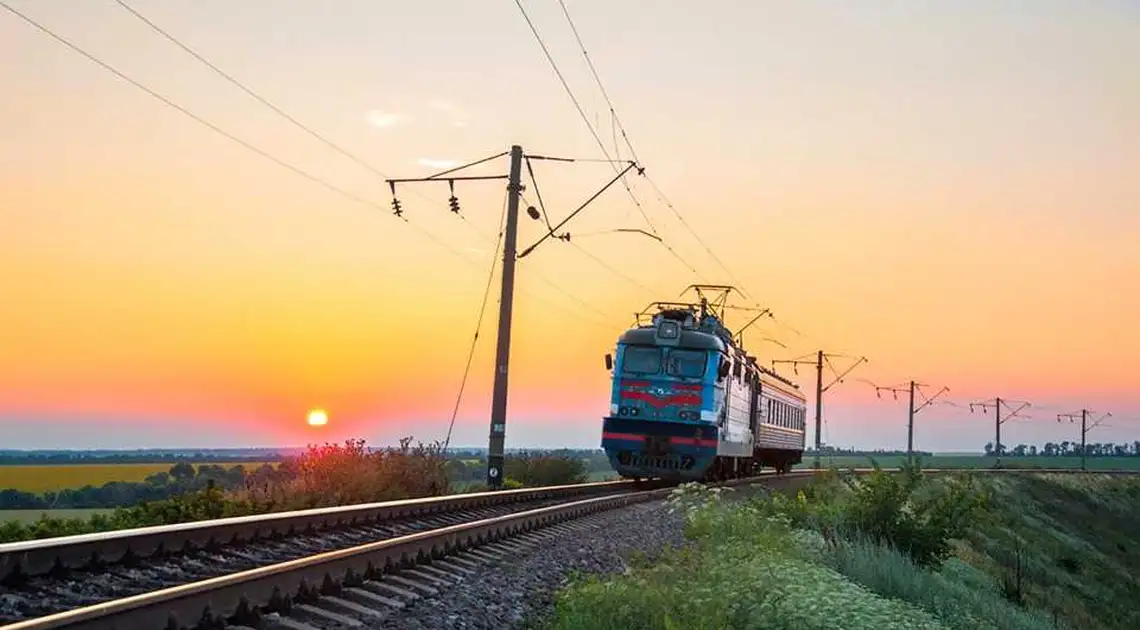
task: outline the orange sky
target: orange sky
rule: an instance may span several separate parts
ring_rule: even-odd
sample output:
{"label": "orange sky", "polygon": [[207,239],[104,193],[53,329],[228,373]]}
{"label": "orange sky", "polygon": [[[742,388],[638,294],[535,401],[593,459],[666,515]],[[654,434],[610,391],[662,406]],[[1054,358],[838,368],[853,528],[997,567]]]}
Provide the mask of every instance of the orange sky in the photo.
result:
{"label": "orange sky", "polygon": [[[756,300],[794,328],[768,323],[764,330],[790,347],[756,346],[765,358],[788,358],[826,347],[872,359],[856,373],[881,385],[916,379],[953,388],[955,400],[1008,396],[1046,404],[1039,422],[1008,429],[1023,441],[1070,438],[1051,416],[1084,405],[1119,416],[1096,439],[1134,439],[1140,429],[1135,315],[1140,309],[1140,178],[1140,14],[1127,3],[1018,3],[861,9],[721,0],[699,10],[680,3],[643,11],[637,3],[567,3],[647,172]],[[502,206],[501,183],[459,184],[465,222],[447,212],[446,186],[400,192],[407,218],[466,260],[389,215],[385,182],[288,124],[111,3],[74,6],[23,1],[11,5],[234,135],[380,206],[358,205],[249,151],[147,96],[1,10],[0,53],[13,62],[0,66],[0,356],[0,446],[264,445],[360,435],[383,442],[408,433],[427,440],[443,436],[466,357]],[[467,161],[520,144],[533,153],[580,157],[600,154],[512,2],[478,9],[457,0],[395,12],[379,3],[269,5],[136,0],[134,7],[270,100],[392,177],[427,175],[423,161]],[[551,241],[519,263],[508,444],[594,445],[609,396],[602,356],[646,302],[672,298],[695,278],[649,238],[591,233],[646,222],[617,186],[570,224],[574,244],[653,290],[635,287],[566,243]],[[905,409],[875,400],[869,386],[851,381],[829,393],[827,442],[889,447],[903,445]],[[527,8],[603,139],[612,136],[607,110],[555,2],[532,1]],[[564,216],[613,175],[606,165],[537,163],[540,189],[555,219]],[[495,327],[488,313],[455,439],[467,445],[485,441]],[[660,234],[710,283],[732,282],[642,179],[633,188]],[[985,419],[932,408],[917,442],[923,448],[977,448],[990,437]],[[332,421],[318,432],[303,426],[306,410],[326,408]],[[540,237],[540,225],[523,218],[521,246]]]}

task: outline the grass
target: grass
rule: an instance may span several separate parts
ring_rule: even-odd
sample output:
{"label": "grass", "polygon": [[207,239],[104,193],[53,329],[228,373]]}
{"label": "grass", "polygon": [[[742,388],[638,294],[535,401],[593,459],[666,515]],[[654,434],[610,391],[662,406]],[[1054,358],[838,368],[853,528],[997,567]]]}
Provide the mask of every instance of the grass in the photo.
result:
{"label": "grass", "polygon": [[[921,463],[924,468],[948,468],[961,469],[992,468],[998,462],[996,457],[981,455],[934,455],[922,458]],[[1036,468],[1079,469],[1081,464],[1080,456],[1036,457],[1007,457],[1001,457],[1001,465],[1005,468]],[[1140,470],[1140,457],[1087,457],[1085,466],[1090,470]],[[821,466],[845,468],[870,466],[871,456],[820,456]],[[906,461],[906,457],[901,455],[874,456],[875,461],[883,468],[898,468]],[[812,468],[815,456],[805,454],[801,463],[795,466],[796,469]]]}
{"label": "grass", "polygon": [[[971,518],[961,540],[952,540],[953,556],[941,564],[920,567],[909,555],[857,535],[838,535],[825,524],[851,505],[845,502],[844,486],[831,480],[833,491],[776,503],[770,498],[722,501],[718,492],[694,485],[675,491],[671,502],[685,513],[688,547],[669,551],[653,565],[634,559],[626,574],[612,578],[577,578],[557,597],[554,615],[535,624],[549,630],[625,628],[651,630],[734,628],[765,630],[832,628],[883,630],[890,628],[1037,630],[1065,628],[1096,630],[1140,628],[1140,539],[1140,480],[1104,475],[1039,474],[996,478],[978,475],[974,480],[988,507]],[[774,506],[787,505],[794,511],[814,503],[821,529],[798,529]],[[946,477],[926,477],[914,498],[936,496],[957,485]]]}
{"label": "grass", "polygon": [[[164,463],[128,464],[71,464],[49,465],[8,465],[0,466],[0,489],[12,489],[35,493],[80,488],[87,485],[98,487],[106,483],[115,481],[130,482],[141,482],[149,475],[169,471],[172,465]],[[240,463],[248,472],[258,468],[264,464],[260,462],[240,462],[234,463],[210,462],[206,464],[195,464],[195,468],[200,465],[218,465],[229,468]],[[264,462],[276,466],[278,462]]]}
{"label": "grass", "polygon": [[36,523],[45,513],[48,517],[62,519],[87,519],[97,514],[110,514],[114,512],[114,508],[84,508],[80,509],[21,510],[0,510],[0,523],[11,521],[17,521],[27,524]]}

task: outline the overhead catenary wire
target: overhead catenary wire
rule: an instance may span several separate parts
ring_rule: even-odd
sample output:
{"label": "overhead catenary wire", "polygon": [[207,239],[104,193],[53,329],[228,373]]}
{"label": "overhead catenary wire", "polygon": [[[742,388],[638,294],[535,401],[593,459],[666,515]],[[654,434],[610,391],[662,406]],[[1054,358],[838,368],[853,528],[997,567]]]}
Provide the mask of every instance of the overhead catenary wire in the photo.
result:
{"label": "overhead catenary wire", "polygon": [[366,161],[339,145],[300,121],[223,70],[204,56],[158,25],[153,21],[141,13],[124,0],[114,0],[118,5],[148,26],[153,30],[192,56],[242,91],[313,137],[372,173],[383,178],[388,177]]}
{"label": "overhead catenary wire", "polygon": [[[221,68],[216,64],[147,17],[124,0],[114,0],[121,7],[150,28],[255,100],[309,135],[371,173],[381,178],[387,179],[387,175],[365,160],[317,131],[310,125],[304,123]],[[456,213],[460,220],[479,233],[485,234],[461,213]],[[412,191],[418,196],[434,203],[438,202],[416,191]]]}
{"label": "overhead catenary wire", "polygon": [[[515,0],[516,5],[527,23],[534,37],[559,81],[569,97],[583,122],[587,127],[602,152],[611,163],[615,173],[619,170],[609,151],[596,128],[589,118],[573,90],[569,85],[557,63],[554,59],[547,46],[520,0]],[[654,234],[659,235],[657,228],[649,217],[642,203],[636,196],[623,176],[621,180],[624,188],[648,226]],[[661,238],[660,243],[673,256],[694,274],[699,279],[703,279],[700,273],[669,244]],[[640,175],[644,176],[643,170]]]}
{"label": "overhead catenary wire", "polygon": [[[633,159],[639,163],[641,162],[626,131],[619,118],[615,107],[607,92],[590,55],[563,0],[558,0],[559,4],[591,73],[609,108],[612,120],[617,127]],[[658,196],[659,200],[670,209],[686,229],[711,257],[725,272],[745,297],[751,299],[749,293],[723,262],[692,227],[676,207],[653,180],[646,176],[645,177]]]}

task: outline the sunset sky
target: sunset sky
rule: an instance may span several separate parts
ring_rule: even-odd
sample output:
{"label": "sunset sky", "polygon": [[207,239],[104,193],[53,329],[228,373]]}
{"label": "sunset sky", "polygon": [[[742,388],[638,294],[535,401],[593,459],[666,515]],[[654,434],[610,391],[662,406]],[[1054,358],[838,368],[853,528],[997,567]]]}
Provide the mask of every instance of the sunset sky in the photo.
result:
{"label": "sunset sky", "polygon": [[[413,177],[520,146],[534,154],[593,159],[602,155],[513,1],[132,0],[135,9],[263,97],[383,174],[366,169],[295,127],[109,0],[3,0],[12,7],[172,101],[265,152],[374,204],[356,203],[249,150],[143,92],[0,8],[0,440],[0,448],[272,446],[359,437],[381,444],[405,435],[429,441],[445,435],[479,311],[505,195],[502,181],[456,183],[464,218],[449,213],[445,183],[398,188],[408,224],[392,216],[384,177]],[[1089,435],[1089,441],[1140,440],[1140,5],[1130,0],[871,3],[732,1],[566,0],[568,8],[646,173],[731,272],[727,275],[642,177],[628,180],[654,227],[706,283],[742,283],[741,306],[769,306],[777,315],[745,338],[762,360],[793,358],[822,349],[870,359],[825,396],[825,441],[839,446],[906,447],[905,400],[877,399],[870,384],[898,385],[914,377],[959,404],[995,397],[1030,400],[1039,408],[1003,427],[1003,443],[1079,440],[1079,430],[1054,418],[1084,406],[1114,415]],[[573,242],[549,241],[518,264],[507,446],[598,446],[609,395],[603,356],[646,303],[672,299],[697,278],[659,243],[612,228],[650,228],[625,191],[615,185],[568,226]],[[523,4],[611,155],[615,134],[607,106],[556,0],[526,0]],[[498,285],[494,286],[452,442],[486,444]],[[915,446],[930,450],[976,450],[992,438],[993,420],[947,404],[920,413]],[[553,220],[564,217],[614,175],[607,164],[537,162],[538,184]],[[520,246],[540,238],[543,227],[522,215]],[[328,425],[308,427],[305,414],[315,406],[328,411]],[[505,173],[504,158],[470,174]],[[815,376],[803,367],[795,378],[809,391]]]}

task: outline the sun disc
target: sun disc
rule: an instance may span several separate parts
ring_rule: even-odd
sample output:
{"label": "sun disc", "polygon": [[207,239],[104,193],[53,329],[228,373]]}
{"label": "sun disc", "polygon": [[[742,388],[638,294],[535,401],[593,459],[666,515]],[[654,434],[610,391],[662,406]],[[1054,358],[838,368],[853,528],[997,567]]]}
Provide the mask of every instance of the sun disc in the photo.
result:
{"label": "sun disc", "polygon": [[308,412],[307,421],[308,425],[313,426],[322,426],[328,423],[328,417],[326,412],[321,409],[315,409]]}

